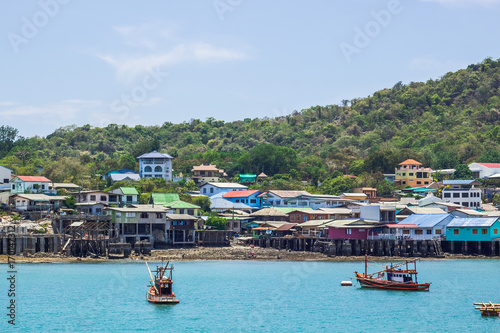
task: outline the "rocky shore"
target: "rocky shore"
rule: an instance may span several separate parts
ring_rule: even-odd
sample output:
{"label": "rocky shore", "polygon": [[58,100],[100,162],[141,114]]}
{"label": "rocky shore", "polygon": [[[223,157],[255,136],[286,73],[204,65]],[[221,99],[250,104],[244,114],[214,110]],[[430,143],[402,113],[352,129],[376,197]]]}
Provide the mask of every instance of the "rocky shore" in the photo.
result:
{"label": "rocky shore", "polygon": [[[154,261],[159,260],[163,257],[169,260],[178,261],[209,260],[271,260],[294,261],[328,261],[335,262],[358,261],[364,260],[364,256],[338,256],[330,257],[324,254],[315,252],[293,251],[279,250],[272,248],[267,248],[251,247],[247,245],[234,245],[227,247],[204,247],[178,248],[163,250],[153,250],[150,256],[132,256],[126,259],[88,258],[80,258],[64,256],[59,254],[45,253],[37,253],[34,255],[26,257],[14,257],[17,263],[45,263],[62,262],[75,263],[84,262],[89,263],[122,261],[122,262],[143,260],[150,261]],[[445,258],[423,258],[423,260],[464,259],[500,259],[499,257],[474,256],[454,255],[446,255]],[[388,261],[392,258],[386,257],[369,257],[369,261]],[[0,263],[7,263],[7,256],[0,256]],[[393,260],[402,260],[407,259],[400,257],[394,257]]]}

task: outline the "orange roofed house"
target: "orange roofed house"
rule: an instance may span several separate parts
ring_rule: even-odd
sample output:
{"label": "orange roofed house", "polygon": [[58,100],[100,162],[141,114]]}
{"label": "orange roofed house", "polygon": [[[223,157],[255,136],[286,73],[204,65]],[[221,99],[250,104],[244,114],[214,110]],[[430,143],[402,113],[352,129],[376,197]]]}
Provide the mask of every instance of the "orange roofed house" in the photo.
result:
{"label": "orange roofed house", "polygon": [[203,164],[198,166],[193,166],[193,169],[191,171],[193,175],[192,178],[196,184],[203,184],[209,182],[219,182],[223,178],[228,178],[228,176],[223,169],[216,168],[216,165],[207,164]]}
{"label": "orange roofed house", "polygon": [[401,188],[412,187],[425,187],[429,186],[432,182],[432,175],[433,170],[430,168],[424,168],[421,163],[412,159],[408,159],[403,162],[399,164],[399,167],[395,169],[395,185]]}

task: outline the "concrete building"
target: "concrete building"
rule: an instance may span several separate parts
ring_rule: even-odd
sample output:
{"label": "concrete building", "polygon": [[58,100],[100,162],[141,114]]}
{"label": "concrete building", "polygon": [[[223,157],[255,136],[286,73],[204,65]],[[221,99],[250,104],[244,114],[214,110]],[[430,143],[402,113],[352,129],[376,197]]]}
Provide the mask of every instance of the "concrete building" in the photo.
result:
{"label": "concrete building", "polygon": [[222,183],[213,182],[209,182],[204,184],[200,187],[200,194],[205,195],[211,197],[220,193],[227,193],[233,191],[241,191],[249,189],[247,188],[249,187],[236,183],[228,183],[220,182]]}
{"label": "concrete building", "polygon": [[191,171],[193,175],[192,177],[193,181],[197,184],[203,184],[209,182],[220,182],[220,180],[228,177],[224,170],[216,167],[216,165],[207,164],[203,164],[198,166],[193,166],[193,169]]}
{"label": "concrete building", "polygon": [[472,171],[474,179],[475,178],[492,179],[496,179],[500,178],[500,163],[471,163],[470,165],[469,163],[469,169]]}
{"label": "concrete building", "polygon": [[52,185],[52,181],[45,177],[41,176],[17,176],[12,179],[11,184],[11,193],[13,194],[24,193],[28,192],[29,193],[51,193],[50,186]]}
{"label": "concrete building", "polygon": [[172,181],[172,161],[173,157],[167,154],[160,153],[154,150],[153,152],[142,155],[136,158],[139,160],[139,174],[141,178],[163,178],[168,181]]}
{"label": "concrete building", "polygon": [[408,159],[398,165],[400,166],[394,170],[396,175],[394,183],[401,188],[410,187],[426,187],[431,184],[433,180],[431,175],[433,171],[431,168],[423,168],[421,163],[412,159]]}
{"label": "concrete building", "polygon": [[0,166],[0,185],[5,184],[9,184],[11,181],[12,174],[12,170],[7,168],[3,166]]}
{"label": "concrete building", "polygon": [[442,200],[445,202],[449,202],[460,205],[464,207],[468,207],[480,209],[482,201],[481,198],[481,191],[479,188],[475,188],[476,185],[481,185],[481,183],[475,180],[443,180],[444,189],[442,191]]}

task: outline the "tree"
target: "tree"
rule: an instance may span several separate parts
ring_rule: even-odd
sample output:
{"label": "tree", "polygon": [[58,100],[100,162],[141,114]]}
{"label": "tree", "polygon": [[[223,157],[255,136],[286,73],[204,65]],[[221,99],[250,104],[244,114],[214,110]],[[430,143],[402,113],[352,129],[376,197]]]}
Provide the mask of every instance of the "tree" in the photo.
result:
{"label": "tree", "polygon": [[201,207],[201,210],[205,212],[210,212],[210,208],[211,202],[209,198],[205,196],[197,196],[192,198],[192,203]]}
{"label": "tree", "polygon": [[210,216],[205,223],[206,226],[210,226],[217,230],[226,230],[227,228],[227,221],[225,218],[217,216]]}
{"label": "tree", "polygon": [[479,161],[481,163],[500,163],[500,151],[496,150],[492,149],[494,150],[489,150],[484,153],[480,156]]}
{"label": "tree", "polygon": [[498,205],[500,204],[500,193],[498,193],[494,195],[492,199],[493,204]]}
{"label": "tree", "polygon": [[5,125],[1,125],[3,126],[0,126],[0,158],[6,155],[10,150],[13,146],[18,134],[18,130],[10,126]]}
{"label": "tree", "polygon": [[460,164],[455,167],[455,172],[452,174],[451,179],[456,180],[467,180],[474,179],[472,172],[466,164]]}
{"label": "tree", "polygon": [[67,197],[65,201],[65,205],[69,208],[70,208],[74,209],[76,205],[76,198],[72,195],[71,195]]}

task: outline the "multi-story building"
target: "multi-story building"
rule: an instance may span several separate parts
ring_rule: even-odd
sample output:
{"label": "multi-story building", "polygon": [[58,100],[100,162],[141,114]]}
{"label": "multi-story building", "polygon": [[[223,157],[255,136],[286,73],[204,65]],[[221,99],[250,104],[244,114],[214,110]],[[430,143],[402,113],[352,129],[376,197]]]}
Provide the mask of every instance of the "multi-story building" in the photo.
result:
{"label": "multi-story building", "polygon": [[220,193],[227,193],[233,191],[241,191],[249,189],[247,188],[249,187],[236,183],[226,183],[220,182],[222,183],[212,182],[207,182],[200,187],[200,194],[205,195],[211,197]]}
{"label": "multi-story building", "polygon": [[400,167],[395,169],[395,184],[401,188],[412,187],[410,188],[419,187],[426,187],[432,183],[432,174],[433,170],[430,168],[424,168],[421,163],[412,159],[408,159],[398,165]]}
{"label": "multi-story building", "polygon": [[167,154],[160,153],[154,150],[153,152],[142,155],[136,158],[139,160],[139,173],[141,178],[163,178],[168,181],[172,181],[172,161],[173,157]]}
{"label": "multi-story building", "polygon": [[443,180],[444,189],[442,191],[442,200],[445,202],[450,202],[456,204],[466,207],[477,208],[481,208],[481,191],[479,188],[475,188],[475,185],[481,185],[480,181],[472,180]]}
{"label": "multi-story building", "polygon": [[496,179],[500,178],[500,163],[471,163],[470,165],[469,163],[469,168],[472,172],[474,178],[487,178]]}
{"label": "multi-story building", "polygon": [[203,184],[209,182],[220,182],[221,178],[227,178],[228,176],[223,169],[216,168],[216,165],[207,164],[203,164],[198,166],[193,166],[193,169],[191,171],[193,175],[192,177],[193,181],[197,184]]}
{"label": "multi-story building", "polygon": [[11,184],[11,194],[26,193],[51,193],[51,191],[48,187],[52,185],[52,181],[42,176],[17,176],[12,179]]}
{"label": "multi-story building", "polygon": [[0,185],[4,184],[8,184],[10,183],[12,174],[12,170],[7,168],[3,166],[0,166]]}

